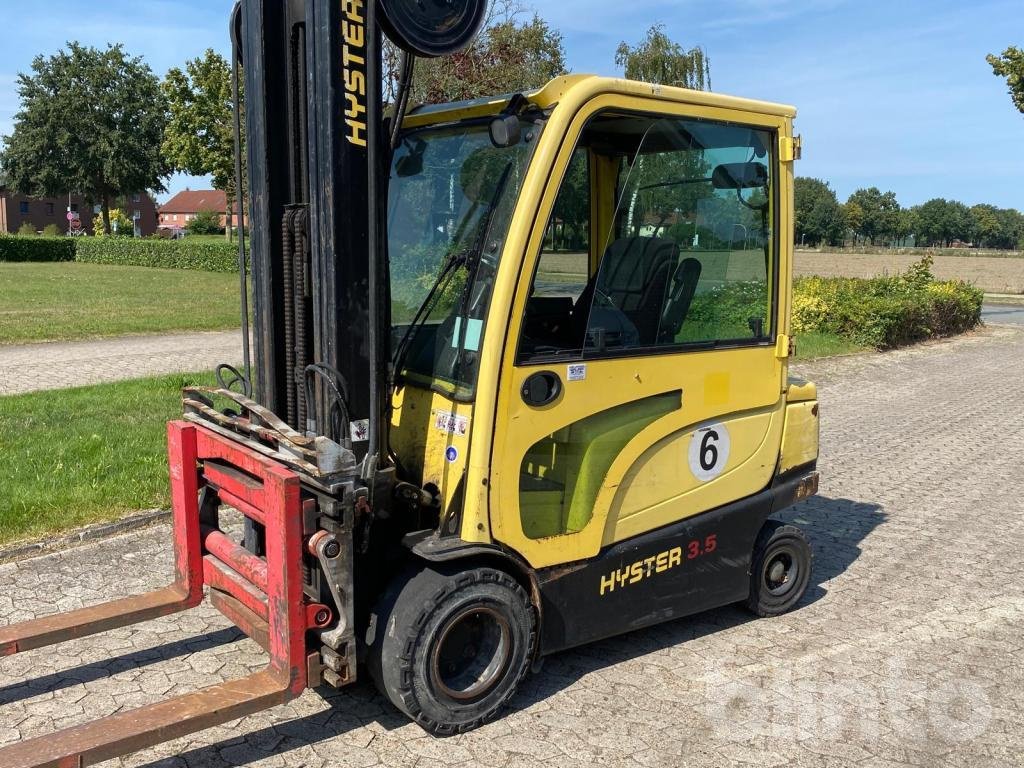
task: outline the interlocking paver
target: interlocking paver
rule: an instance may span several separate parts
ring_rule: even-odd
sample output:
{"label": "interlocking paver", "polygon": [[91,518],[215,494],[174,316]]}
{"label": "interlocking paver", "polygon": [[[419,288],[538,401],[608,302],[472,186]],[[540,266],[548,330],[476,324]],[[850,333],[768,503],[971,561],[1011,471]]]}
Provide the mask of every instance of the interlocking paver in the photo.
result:
{"label": "interlocking paver", "polygon": [[[808,530],[816,555],[814,585],[799,610],[778,619],[756,620],[737,608],[727,607],[555,656],[525,684],[506,717],[470,734],[435,741],[395,712],[366,682],[333,694],[308,692],[293,703],[143,752],[112,765],[169,768],[373,766],[639,766],[673,768],[684,765],[914,766],[1022,766],[1024,760],[1024,412],[1024,331],[994,327],[969,337],[892,353],[836,359],[802,367],[819,384],[823,419],[821,495],[785,513]],[[145,703],[252,670],[263,662],[260,650],[207,605],[188,614],[0,661],[0,743],[34,736],[111,711]],[[171,577],[167,530],[159,527],[0,568],[0,623],[155,587]]]}
{"label": "interlocking paver", "polygon": [[211,370],[220,363],[237,364],[242,358],[242,337],[238,331],[148,336],[133,336],[87,341],[0,346],[0,396],[35,391],[60,389],[165,374]]}

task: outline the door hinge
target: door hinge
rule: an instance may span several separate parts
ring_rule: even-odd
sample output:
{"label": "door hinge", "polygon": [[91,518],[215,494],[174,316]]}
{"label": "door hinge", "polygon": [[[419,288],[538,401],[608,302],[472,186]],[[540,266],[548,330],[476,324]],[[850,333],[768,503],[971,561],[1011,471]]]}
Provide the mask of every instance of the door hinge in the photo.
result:
{"label": "door hinge", "polygon": [[795,338],[786,334],[779,334],[777,338],[775,356],[779,359],[786,359],[792,357],[795,352]]}
{"label": "door hinge", "polygon": [[780,137],[780,158],[781,162],[791,162],[801,159],[802,151],[802,140],[800,135],[791,137],[785,136]]}

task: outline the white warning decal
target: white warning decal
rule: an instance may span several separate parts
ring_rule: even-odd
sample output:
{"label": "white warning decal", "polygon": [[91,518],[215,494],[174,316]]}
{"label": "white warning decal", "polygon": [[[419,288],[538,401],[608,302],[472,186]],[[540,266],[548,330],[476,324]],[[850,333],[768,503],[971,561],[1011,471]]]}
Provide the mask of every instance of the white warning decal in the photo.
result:
{"label": "white warning decal", "polygon": [[469,421],[467,417],[458,415],[448,412],[437,411],[435,415],[435,428],[440,431],[450,434],[465,437],[468,433],[468,427]]}
{"label": "white warning decal", "polygon": [[702,426],[696,429],[691,438],[689,448],[689,465],[691,473],[700,481],[707,482],[719,476],[724,469],[728,461],[730,449],[730,437],[726,426],[719,422],[713,422]]}

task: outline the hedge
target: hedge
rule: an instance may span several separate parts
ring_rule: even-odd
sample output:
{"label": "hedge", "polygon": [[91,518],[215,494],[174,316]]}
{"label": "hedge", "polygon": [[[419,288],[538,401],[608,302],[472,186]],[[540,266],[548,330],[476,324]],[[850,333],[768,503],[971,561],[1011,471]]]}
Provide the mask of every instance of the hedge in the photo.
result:
{"label": "hedge", "polygon": [[100,264],[208,271],[213,272],[238,272],[238,257],[237,244],[227,243],[191,242],[187,239],[177,240],[142,239],[104,237],[78,238],[76,260],[80,262]]}
{"label": "hedge", "polygon": [[29,237],[16,237],[0,235],[0,262],[49,262],[70,261],[74,260],[76,255],[75,240],[71,238]]}
{"label": "hedge", "polygon": [[984,292],[965,281],[935,281],[930,273],[931,257],[927,256],[902,275],[870,279],[809,277],[799,279],[794,283],[793,317],[793,333],[819,332],[835,334],[865,346],[887,349],[932,338],[960,334],[979,325]]}
{"label": "hedge", "polygon": [[[795,280],[793,290],[792,330],[794,334],[819,333],[835,335],[863,346],[888,349],[938,337],[954,335],[973,329],[979,324],[984,295],[983,291],[963,281],[936,281],[931,274],[931,256],[926,256],[901,275],[869,279],[808,277]],[[687,317],[687,324],[696,324],[702,331],[711,325],[716,333],[723,331],[745,332],[746,318],[764,317],[766,288],[764,281],[726,283],[694,298]]]}
{"label": "hedge", "polygon": [[227,243],[196,242],[187,240],[168,240],[107,237],[55,238],[44,237],[0,236],[0,262],[38,262],[73,261],[98,264],[225,272],[237,272],[237,244]]}

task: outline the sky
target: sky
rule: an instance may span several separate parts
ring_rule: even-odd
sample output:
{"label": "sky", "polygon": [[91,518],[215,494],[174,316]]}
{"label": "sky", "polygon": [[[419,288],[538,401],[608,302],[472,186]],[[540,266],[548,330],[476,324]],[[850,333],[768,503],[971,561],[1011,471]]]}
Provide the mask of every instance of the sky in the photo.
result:
{"label": "sky", "polygon": [[[651,24],[662,23],[670,37],[686,46],[703,46],[711,60],[712,89],[721,93],[793,104],[798,108],[797,131],[803,138],[804,152],[796,173],[828,180],[843,201],[857,188],[873,186],[894,191],[904,207],[938,197],[1024,209],[1024,117],[1012,105],[1004,80],[994,77],[984,55],[1024,44],[1024,0],[886,0],[588,0],[526,0],[564,37],[568,66],[575,73],[618,74],[613,54],[620,41],[638,42]],[[106,0],[102,3],[52,0],[31,13],[8,15],[0,30],[0,135],[9,133],[18,104],[15,83],[16,73],[27,71],[35,54],[52,54],[70,39],[93,45],[121,41],[130,53],[142,56],[159,75],[210,48],[228,53],[227,18],[234,0]],[[169,192],[203,185],[203,180],[174,177]],[[0,11],[17,7],[16,0],[0,0]]]}

